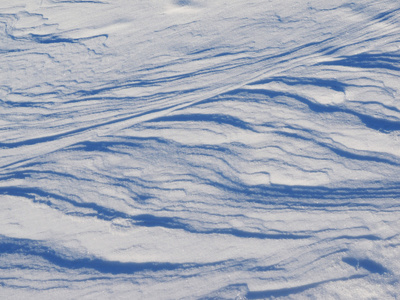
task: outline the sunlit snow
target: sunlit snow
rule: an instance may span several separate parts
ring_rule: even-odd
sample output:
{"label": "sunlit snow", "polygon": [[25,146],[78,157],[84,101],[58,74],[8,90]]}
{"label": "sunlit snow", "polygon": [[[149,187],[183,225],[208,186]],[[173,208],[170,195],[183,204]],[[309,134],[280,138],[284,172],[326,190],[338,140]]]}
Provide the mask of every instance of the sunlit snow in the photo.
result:
{"label": "sunlit snow", "polygon": [[108,0],[1,0],[0,8],[0,299],[376,299],[398,299],[400,294],[400,2],[396,0],[313,0],[309,1],[245,0]]}

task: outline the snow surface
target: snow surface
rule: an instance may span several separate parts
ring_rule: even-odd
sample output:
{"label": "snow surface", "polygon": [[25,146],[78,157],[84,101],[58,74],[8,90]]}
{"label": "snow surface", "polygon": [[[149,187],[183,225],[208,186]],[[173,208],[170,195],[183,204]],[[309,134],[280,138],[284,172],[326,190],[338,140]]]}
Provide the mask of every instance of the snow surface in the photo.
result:
{"label": "snow surface", "polygon": [[400,299],[400,180],[400,4],[398,0],[317,0],[305,1],[251,0],[108,0],[1,0],[0,8],[0,299]]}

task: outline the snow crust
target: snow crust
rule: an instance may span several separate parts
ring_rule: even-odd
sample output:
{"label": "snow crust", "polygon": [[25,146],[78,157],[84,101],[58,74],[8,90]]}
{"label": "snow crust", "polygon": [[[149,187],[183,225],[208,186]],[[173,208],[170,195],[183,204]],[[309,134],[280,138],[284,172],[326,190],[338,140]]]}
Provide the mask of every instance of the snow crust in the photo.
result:
{"label": "snow crust", "polygon": [[112,0],[2,0],[0,9],[0,299],[396,299],[400,297],[400,216],[400,3],[396,0],[328,1],[226,0]]}

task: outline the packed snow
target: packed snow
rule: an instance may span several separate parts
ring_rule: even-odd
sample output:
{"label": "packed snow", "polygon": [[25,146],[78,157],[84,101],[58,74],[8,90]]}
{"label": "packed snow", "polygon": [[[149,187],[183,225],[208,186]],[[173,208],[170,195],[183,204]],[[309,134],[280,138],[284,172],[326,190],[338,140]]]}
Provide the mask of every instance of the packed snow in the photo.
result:
{"label": "packed snow", "polygon": [[396,0],[318,0],[304,1],[253,0],[112,0],[2,0],[0,8],[0,299],[377,299],[400,299],[400,2]]}

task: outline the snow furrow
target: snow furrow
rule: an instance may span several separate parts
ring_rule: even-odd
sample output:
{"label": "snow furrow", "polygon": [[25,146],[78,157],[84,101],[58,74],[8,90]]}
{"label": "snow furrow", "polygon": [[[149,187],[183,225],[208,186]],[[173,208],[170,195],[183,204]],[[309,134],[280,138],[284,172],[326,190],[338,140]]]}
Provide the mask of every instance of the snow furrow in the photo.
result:
{"label": "snow furrow", "polygon": [[395,299],[399,297],[400,189],[400,35],[399,2],[394,0],[331,1],[241,1],[179,0],[151,1],[9,0],[0,3],[0,161],[0,299],[34,298],[203,299],[359,299],[364,298]]}

